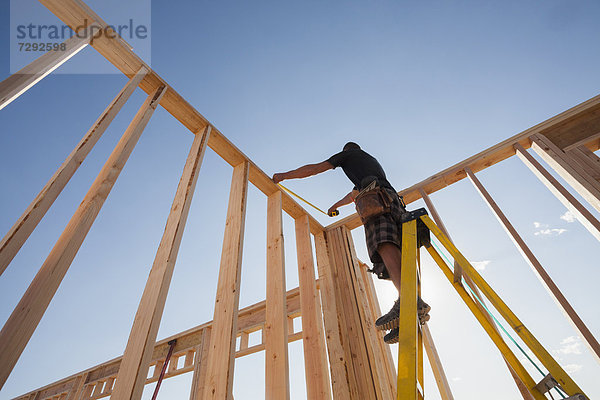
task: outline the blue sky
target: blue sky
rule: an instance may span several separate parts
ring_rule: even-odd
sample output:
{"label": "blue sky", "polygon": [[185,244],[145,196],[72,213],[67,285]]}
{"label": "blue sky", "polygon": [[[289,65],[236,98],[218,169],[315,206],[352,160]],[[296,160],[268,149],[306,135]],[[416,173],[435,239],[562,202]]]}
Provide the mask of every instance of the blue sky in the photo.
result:
{"label": "blue sky", "polygon": [[[592,1],[424,2],[393,1],[211,2],[204,1],[152,2],[151,66],[268,174],[326,159],[350,139],[378,158],[395,188],[402,189],[599,93],[600,4]],[[143,288],[154,257],[192,138],[189,132],[161,108],[151,120],[44,317],[0,395],[0,399],[8,399],[117,356],[123,352]],[[59,74],[48,77],[0,112],[0,232],[6,232],[125,82],[123,75]],[[431,196],[458,246],[521,318],[592,398],[600,396],[599,366],[579,340],[469,182],[464,181]],[[567,211],[515,157],[477,174],[590,328],[600,336],[597,253],[599,244],[579,223],[560,218]],[[159,339],[212,319],[231,168],[210,150],[206,153],[159,333]],[[457,400],[519,398],[499,355],[433,264],[425,257],[423,294],[433,308],[430,326]],[[123,109],[0,280],[0,323],[6,321],[145,96],[139,90]],[[265,298],[265,197],[250,186],[240,306],[247,306]],[[325,209],[352,188],[340,170],[302,181],[290,181],[286,185]],[[264,398],[262,353],[236,362],[235,398]],[[138,5],[113,1],[88,1],[107,23],[140,11]],[[305,399],[301,342],[290,345],[292,399]],[[284,220],[288,289],[297,286],[293,222],[287,215]],[[9,11],[7,1],[1,5],[1,78],[9,75]],[[191,374],[164,381],[162,398],[186,398]],[[92,49],[86,49],[70,62],[85,66],[107,63]],[[391,284],[376,282],[384,310],[395,299]],[[362,228],[353,232],[359,258],[367,260]],[[440,398],[428,372],[426,384],[428,399]],[[325,225],[333,220],[314,214]],[[353,211],[347,206],[341,218]]]}

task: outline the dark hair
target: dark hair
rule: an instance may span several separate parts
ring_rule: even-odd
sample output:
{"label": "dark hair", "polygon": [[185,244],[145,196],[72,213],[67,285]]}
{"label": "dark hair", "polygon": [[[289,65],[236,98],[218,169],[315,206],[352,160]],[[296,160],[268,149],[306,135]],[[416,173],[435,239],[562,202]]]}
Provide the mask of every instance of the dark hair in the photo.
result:
{"label": "dark hair", "polygon": [[350,150],[356,150],[360,149],[360,147],[357,143],[351,142],[349,142],[345,144],[343,148],[343,151]]}

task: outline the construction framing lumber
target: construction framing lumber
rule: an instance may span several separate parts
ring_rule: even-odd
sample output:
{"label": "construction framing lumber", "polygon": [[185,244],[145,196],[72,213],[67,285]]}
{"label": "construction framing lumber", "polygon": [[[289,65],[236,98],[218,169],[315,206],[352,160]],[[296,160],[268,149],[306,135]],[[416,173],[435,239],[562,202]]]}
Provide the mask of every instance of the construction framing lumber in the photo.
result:
{"label": "construction framing lumber", "polygon": [[23,68],[0,83],[0,110],[1,110],[38,82],[87,46],[90,41],[91,28],[85,32],[85,35],[76,35],[68,39],[64,42],[65,50],[51,50],[41,56]]}
{"label": "construction framing lumber", "polygon": [[7,233],[0,243],[0,276],[2,274],[64,188],[91,150],[96,144],[107,128],[138,86],[148,70],[142,68],[125,86],[112,101],[84,136],[74,149],[17,221]]}
{"label": "construction framing lumber", "polygon": [[442,363],[436,348],[430,331],[427,322],[422,327],[423,343],[439,391],[442,400],[454,400]]}
{"label": "construction framing lumber", "polygon": [[329,377],[326,351],[322,325],[322,312],[315,280],[314,264],[308,216],[306,215],[295,220],[295,230],[298,266],[298,271],[302,316],[303,345],[307,398],[327,400],[331,398],[331,388]]}
{"label": "construction framing lumber", "polygon": [[[74,390],[80,381],[79,377],[84,377],[84,387],[94,387],[99,382],[108,380],[112,377],[116,377],[123,357],[119,357],[35,390],[18,397],[17,400],[24,400],[39,394],[39,399],[51,398],[65,392]],[[165,358],[169,348],[168,342],[174,339],[178,340],[174,349],[174,354],[186,353],[191,350],[196,351],[199,346],[203,346],[203,340],[207,340],[207,347],[211,329],[213,325],[213,320],[161,340],[155,344],[151,359],[151,365],[159,363]],[[263,328],[265,322],[265,313],[266,301],[262,301],[238,311],[238,335],[245,331],[252,331]],[[300,296],[299,287],[286,292],[287,316],[291,317],[300,315]],[[196,370],[195,364],[188,368],[164,376],[168,378]],[[198,367],[200,371],[207,371],[206,356]],[[301,333],[289,338],[290,342],[301,339]],[[247,354],[238,350],[235,357],[241,357]],[[147,380],[146,385],[157,380],[152,377]],[[201,379],[197,388],[202,389]],[[195,397],[196,400],[202,397]]]}
{"label": "construction framing lumber", "polygon": [[190,400],[200,400],[202,396],[207,374],[206,366],[207,364],[208,351],[210,343],[211,328],[207,328],[202,331],[202,336],[200,344],[195,349],[196,356],[194,362],[194,370],[190,392]]}
{"label": "construction framing lumber", "polygon": [[228,207],[215,305],[213,329],[214,333],[211,337],[207,366],[208,374],[204,391],[203,400],[232,400],[233,376],[237,326],[243,243],[247,198],[249,163],[245,161],[234,167]]}
{"label": "construction framing lumber", "polygon": [[[67,52],[49,52],[0,84],[0,110],[89,43],[130,80],[0,243],[0,275],[11,261],[137,86],[149,95],[131,123],[0,333],[0,385],[1,389],[41,319],[156,107],[160,105],[195,135],[123,356],[20,397],[29,400],[97,399],[110,396],[120,399],[140,399],[145,384],[193,371],[190,400],[233,400],[234,359],[265,350],[266,399],[290,399],[288,343],[303,339],[308,398],[347,400],[423,399],[423,345],[431,354],[434,373],[444,400],[453,398],[427,326],[419,329],[415,312],[419,286],[420,259],[416,243],[416,221],[411,221],[404,231],[399,372],[396,376],[390,351],[373,324],[380,312],[371,278],[356,256],[350,230],[362,225],[355,214],[324,228],[132,51],[131,45],[116,35],[101,35],[93,39],[76,37],[67,41]],[[421,217],[456,260],[453,272],[431,247],[429,252],[501,352],[525,400],[544,398],[515,355],[511,352],[477,298],[483,293],[570,395],[582,391],[442,233],[447,233],[428,195],[469,177],[511,236],[536,271],[600,360],[600,346],[561,294],[474,174],[517,154],[599,240],[600,223],[526,151],[530,146],[600,212],[600,158],[592,152],[600,148],[600,96],[595,97],[489,148],[400,192],[408,204],[422,198],[442,228],[436,227],[428,216]],[[203,155],[207,145],[233,168],[213,321],[156,343],[156,338]],[[267,294],[264,302],[239,311],[239,296],[248,184],[253,183],[267,198]],[[39,0],[69,27],[112,29],[81,0]],[[299,289],[286,293],[282,214],[283,210],[295,220],[299,281]],[[315,280],[311,233],[315,239],[319,284]],[[262,343],[249,345],[250,334],[261,333]],[[294,332],[294,319],[302,316],[303,331]],[[471,296],[462,282],[474,289]],[[329,382],[327,355],[331,374]]]}
{"label": "construction framing lumber", "polygon": [[[480,188],[478,189],[482,195],[487,194],[484,198],[503,226],[523,256],[566,317],[570,321],[589,347],[596,359],[600,363],[600,345],[591,332],[529,248],[507,219],[480,182],[474,177]],[[577,218],[596,238],[600,240],[600,222],[584,207],[546,170],[521,146],[515,145],[516,150],[519,157],[523,162]]]}
{"label": "construction framing lumber", "polygon": [[277,192],[267,197],[267,230],[266,289],[266,321],[263,333],[265,345],[265,398],[269,400],[285,400],[290,399],[288,349],[288,320],[285,310],[285,287],[286,283],[285,276],[284,246],[282,212],[282,199],[281,192]]}
{"label": "construction framing lumber", "polygon": [[315,236],[315,244],[316,256],[320,285],[320,291],[323,308],[323,315],[324,331],[327,343],[333,398],[335,400],[346,400],[351,398],[351,394],[349,382],[349,371],[347,367],[349,363],[346,357],[342,343],[342,334],[338,321],[338,308],[335,291],[335,273],[330,262],[329,246],[326,237],[324,233],[320,233]]}
{"label": "construction framing lumber", "polygon": [[154,94],[149,95],[135,116],[106,162],[81,203],[32,282],[0,333],[0,388],[3,386],[29,340],[33,334],[87,234],[143,131],[165,91],[161,86]]}
{"label": "construction framing lumber", "polygon": [[[434,204],[427,193],[420,189],[420,192],[425,203],[433,219],[438,227],[446,236],[451,242],[452,240]],[[533,398],[525,385],[516,373],[512,368],[509,363],[505,361],[508,369],[514,381],[524,400],[533,400]],[[461,284],[463,279],[458,279],[457,269],[461,271],[460,274],[462,277],[473,290],[476,295],[483,300],[481,295],[477,287],[468,275],[462,274],[462,269],[455,259],[453,265],[454,282]],[[496,323],[493,320],[485,311],[484,307],[479,302],[475,302],[475,304],[480,310],[497,332],[499,333]]]}
{"label": "construction framing lumber", "polygon": [[558,147],[547,138],[542,135],[532,135],[531,137],[533,150],[547,163],[593,207],[600,212],[600,182],[596,180],[588,173],[589,169],[581,166],[566,153]]}
{"label": "construction framing lumber", "polygon": [[[531,145],[530,136],[542,132],[551,141],[557,143],[560,148],[564,148],[574,143],[586,143],[593,140],[591,144],[593,150],[600,148],[600,140],[597,135],[600,131],[600,94],[590,99],[530,128],[468,158],[409,187],[398,192],[404,199],[405,203],[409,204],[421,198],[420,188],[428,194],[432,194],[465,178],[467,173],[463,170],[467,167],[476,173],[515,155],[514,145],[518,143],[528,149]],[[360,219],[357,214],[353,214],[327,226],[326,229],[331,229],[343,225],[352,230],[362,225]],[[572,133],[564,128],[580,129]],[[573,124],[574,120],[578,124]]]}
{"label": "construction framing lumber", "polygon": [[148,370],[148,365],[156,339],[183,233],[202,161],[210,132],[210,125],[203,132],[196,135],[187,158],[160,244],[143,293],[124,354],[113,395],[117,398],[124,398],[137,399],[141,398]]}
{"label": "construction framing lumber", "polygon": [[530,154],[521,146],[517,144],[515,147],[518,156],[521,160],[534,174],[555,196],[576,218],[596,239],[600,241],[600,222],[562,185]]}
{"label": "construction framing lumber", "polygon": [[[377,350],[383,359],[380,367],[384,370],[387,377],[388,384],[391,384],[391,394],[392,398],[396,398],[396,387],[392,384],[397,381],[396,367],[392,355],[390,347],[384,342],[383,338],[386,332],[382,331],[374,331],[375,341],[378,346]],[[365,287],[366,295],[370,312],[370,317],[372,321],[376,321],[382,314],[375,290],[372,277],[367,272],[368,266],[358,260],[360,272],[363,282],[365,282]]]}
{"label": "construction framing lumber", "polygon": [[464,286],[459,283],[453,282],[453,273],[433,246],[426,247],[426,249],[442,271],[456,291],[491,339],[502,354],[503,357],[519,377],[531,393],[535,400],[546,400],[546,397],[542,395],[538,391],[534,391],[535,382],[528,372],[522,365],[516,356],[504,341],[495,327],[490,322],[483,311],[476,305],[476,301],[470,296]]}
{"label": "construction framing lumber", "polygon": [[[130,45],[117,35],[112,38],[108,34],[95,39],[91,45],[95,49],[126,76],[133,77],[141,67],[146,67],[149,72],[140,83],[140,88],[147,93],[152,93],[159,87],[166,84],[164,80],[134,53]],[[242,152],[227,139],[217,128],[213,126],[208,146],[233,167],[245,161],[249,163],[249,181],[268,196],[277,191],[282,191],[267,175]],[[169,85],[164,96],[161,100],[160,105],[194,134],[203,130],[210,122],[203,116]],[[95,23],[102,26],[104,21],[98,21],[99,17],[79,0],[40,0],[40,2],[67,25],[73,29],[78,26],[85,26],[91,23]],[[282,193],[283,209],[294,219],[300,217],[307,212],[286,193]],[[323,226],[310,215],[310,227],[313,234],[323,231]]]}
{"label": "construction framing lumber", "polygon": [[[505,320],[543,365],[553,377],[569,395],[581,394],[585,393],[579,387],[519,319],[497,294],[450,241],[442,235],[440,230],[434,225],[428,216],[420,217],[430,230],[438,239],[455,260],[461,264],[465,273],[470,276],[473,281]],[[531,387],[523,378],[522,380],[527,386]],[[531,393],[536,396],[535,390]],[[515,366],[511,364],[516,371]]]}

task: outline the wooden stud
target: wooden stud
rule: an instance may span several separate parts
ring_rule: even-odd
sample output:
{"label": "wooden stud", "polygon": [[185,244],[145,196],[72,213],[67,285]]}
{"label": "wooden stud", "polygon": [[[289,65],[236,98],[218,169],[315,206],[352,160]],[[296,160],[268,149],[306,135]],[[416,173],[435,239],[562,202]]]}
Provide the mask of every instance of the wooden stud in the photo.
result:
{"label": "wooden stud", "polygon": [[[431,194],[466,177],[463,169],[467,166],[477,172],[502,161],[514,155],[513,145],[518,142],[529,148],[529,136],[537,132],[546,132],[549,136],[554,130],[560,135],[560,129],[566,122],[577,120],[584,124],[591,122],[576,135],[564,135],[568,143],[564,143],[563,148],[573,143],[583,140],[582,135],[589,138],[593,137],[598,131],[590,132],[599,125],[597,114],[600,103],[600,94],[559,114],[472,156],[402,191],[407,204],[419,199],[418,189],[422,187]],[[93,47],[118,69],[129,77],[145,63],[132,50],[128,45],[118,38],[109,38],[104,36],[94,41]],[[170,87],[160,105],[192,132],[197,132],[209,122],[189,103],[178,93]],[[95,19],[94,15],[82,3],[71,0],[41,0],[39,1],[65,23],[73,28]],[[234,166],[249,159],[217,130],[213,129],[209,146],[228,163]],[[270,195],[278,189],[271,179],[252,162],[250,168],[250,181],[266,195]],[[142,83],[141,88],[149,94],[159,86],[165,82],[156,72],[152,71]],[[295,219],[306,212],[287,195],[283,193],[283,208]],[[353,229],[361,225],[360,219],[354,214],[326,227],[331,229],[344,224],[348,229]],[[311,233],[318,234],[324,228],[311,216]]]}
{"label": "wooden stud", "polygon": [[422,326],[423,342],[437,386],[442,400],[454,400],[443,366],[436,348],[427,323]]}
{"label": "wooden stud", "polygon": [[293,333],[293,319],[287,319],[285,296],[285,272],[282,215],[282,199],[281,192],[277,192],[268,197],[267,216],[267,256],[266,309],[266,320],[263,332],[265,344],[265,398],[274,400],[289,399],[290,393],[289,384],[288,341],[288,320],[292,324],[291,328]]}
{"label": "wooden stud", "polygon": [[[392,399],[396,397],[396,383],[397,379],[396,368],[392,355],[390,346],[389,346],[384,342],[383,338],[386,332],[384,331],[379,331],[379,333],[375,332],[375,336],[377,337],[377,342],[379,346],[379,350],[385,359],[383,367],[387,374],[387,380],[391,386]],[[361,262],[360,269],[364,282],[366,282],[366,289],[369,306],[371,310],[371,318],[374,322],[382,314],[377,297],[372,277],[367,274],[367,265]]]}
{"label": "wooden stud", "polygon": [[367,293],[366,283],[361,272],[361,267],[355,252],[354,243],[352,236],[349,230],[345,227],[341,229],[345,246],[349,255],[348,260],[350,263],[350,276],[354,284],[355,301],[358,307],[358,313],[361,323],[364,340],[372,376],[378,398],[384,399],[391,398],[394,391],[394,382],[389,379],[390,375],[394,375],[388,369],[385,353],[380,345],[382,338],[377,332],[375,325],[376,316],[375,318],[370,310],[369,299]]}
{"label": "wooden stud", "polygon": [[0,83],[0,110],[5,107],[22,94],[88,45],[90,38],[91,30],[88,30],[86,35],[75,35],[61,44],[65,46],[66,50],[50,50],[14,74],[11,75]]}
{"label": "wooden stud", "polygon": [[179,359],[180,357],[176,355],[173,355],[171,359],[170,358],[169,363],[167,371],[168,374],[172,374],[177,371],[178,367]]}
{"label": "wooden stud", "polygon": [[[436,224],[439,228],[451,242],[452,240],[439,214],[430,198],[425,191],[421,187],[420,191],[421,195],[427,206]],[[524,400],[533,400],[533,398],[526,386],[508,362],[505,360],[508,369],[520,393]],[[479,302],[475,302],[476,307],[478,307],[494,329],[499,333],[498,329],[495,323]],[[464,279],[478,297],[483,300],[479,290],[468,275],[465,275],[461,273]],[[457,268],[462,269],[456,260],[454,260],[454,282],[458,284],[462,284],[462,281],[456,281],[457,276],[456,271]],[[466,171],[465,175],[469,175]]]}
{"label": "wooden stud", "polygon": [[[179,333],[173,336],[163,339],[155,344],[152,359],[152,365],[156,366],[155,371],[157,376],[151,376],[147,379],[146,384],[156,382],[161,370],[164,360],[169,348],[169,341],[176,339],[177,343],[174,350],[177,354],[182,354],[189,350],[196,350],[203,342],[204,331],[212,328],[212,320],[193,328]],[[83,374],[89,374],[85,386],[89,386],[100,380],[109,380],[116,377],[123,357],[119,357],[69,377],[47,385],[18,398],[20,400],[24,400],[40,392],[40,398],[46,398],[63,393],[65,389],[72,388],[77,377]],[[238,334],[245,332],[256,332],[261,330],[265,317],[265,300],[239,310],[238,327]],[[287,316],[300,316],[300,300],[299,289],[298,287],[287,292]],[[264,350],[264,344],[251,347],[248,351],[236,351],[236,358]],[[179,368],[175,374],[167,375],[165,378],[192,371],[193,367]],[[302,331],[288,337],[288,343],[302,339]],[[203,371],[206,371],[206,351],[202,365]],[[207,339],[204,343],[208,349],[209,344]],[[199,385],[203,389],[204,384]]]}
{"label": "wooden stud", "polygon": [[579,164],[595,181],[600,183],[600,158],[599,158],[585,146],[580,146],[565,152],[569,157]]}
{"label": "wooden stud", "polygon": [[562,185],[530,154],[521,145],[515,145],[517,155],[521,160],[536,176],[555,196],[577,219],[597,240],[600,240],[600,222]]}
{"label": "wooden stud", "polygon": [[597,210],[600,211],[600,183],[590,176],[586,169],[577,164],[569,155],[555,146],[552,142],[542,135],[532,135],[531,137],[533,150],[547,163],[588,202]]}
{"label": "wooden stud", "polygon": [[210,127],[206,127],[203,133],[198,133],[195,137],[185,164],[161,241],[139,305],[121,365],[114,393],[117,398],[129,398],[136,399],[141,398],[150,360],[156,339],[182,237],[202,161],[210,132]]}
{"label": "wooden stud", "polygon": [[117,95],[100,116],[44,187],[0,242],[0,276],[7,267],[71,178],[112,121],[135,90],[145,75],[147,71],[143,68],[133,77]]}
{"label": "wooden stud", "polygon": [[304,216],[295,220],[295,228],[301,308],[305,373],[307,393],[307,399],[331,399],[331,391],[323,332],[321,328],[322,313],[319,301],[315,278],[313,257],[308,216]]}
{"label": "wooden stud", "polygon": [[0,388],[2,387],[36,328],[89,230],[139,138],[160,100],[164,91],[164,86],[148,97],[134,118],[118,143],[70,221],[19,303],[0,332]]}
{"label": "wooden stud", "polygon": [[[523,257],[566,317],[589,346],[596,358],[600,363],[600,345],[593,335],[533,253],[483,185],[471,170],[466,170],[475,187],[505,230]],[[563,196],[570,209],[580,210],[581,205],[557,181],[523,148],[519,146],[516,150],[519,157],[555,194]],[[583,217],[579,211],[576,215]]]}
{"label": "wooden stud", "polygon": [[153,373],[151,378],[154,380],[154,379],[158,380],[158,376],[159,377],[165,362],[164,358],[161,360],[159,360],[154,363],[154,368]]}
{"label": "wooden stud", "polygon": [[184,364],[184,368],[191,366],[194,364],[195,351],[193,350],[188,350],[185,355]]}
{"label": "wooden stud", "polygon": [[345,245],[345,240],[343,236],[342,227],[328,232],[328,237],[331,241],[331,264],[335,270],[336,282],[335,289],[339,323],[345,339],[342,343],[348,364],[349,384],[351,391],[352,399],[377,399],[377,389],[370,368],[362,324],[359,313],[359,306],[356,301],[355,284],[350,273],[351,267],[350,254]]}
{"label": "wooden stud", "polygon": [[67,397],[67,400],[78,400],[81,398],[84,387],[85,386],[88,375],[88,373],[85,373],[78,376],[77,377],[74,382],[72,388],[71,388]]}
{"label": "wooden stud", "polygon": [[240,342],[240,350],[243,350],[248,348],[249,340],[249,333],[244,331],[241,333]]}
{"label": "wooden stud", "polygon": [[321,299],[323,306],[323,315],[324,331],[327,344],[333,396],[334,400],[346,400],[351,398],[347,372],[347,363],[345,353],[342,344],[342,338],[337,316],[338,315],[335,294],[334,273],[331,266],[328,245],[324,233],[320,233],[315,236],[315,243],[316,257],[319,276]]}
{"label": "wooden stud", "polygon": [[194,370],[190,394],[190,400],[202,400],[203,392],[207,374],[207,369],[208,351],[210,343],[211,328],[205,328],[202,332],[201,344],[196,347],[196,355],[194,363]]}
{"label": "wooden stud", "polygon": [[237,330],[237,323],[243,241],[247,198],[249,163],[243,162],[235,167],[233,173],[221,259],[213,323],[213,330],[216,334],[212,335],[207,364],[207,375],[203,400],[232,400],[234,361]]}

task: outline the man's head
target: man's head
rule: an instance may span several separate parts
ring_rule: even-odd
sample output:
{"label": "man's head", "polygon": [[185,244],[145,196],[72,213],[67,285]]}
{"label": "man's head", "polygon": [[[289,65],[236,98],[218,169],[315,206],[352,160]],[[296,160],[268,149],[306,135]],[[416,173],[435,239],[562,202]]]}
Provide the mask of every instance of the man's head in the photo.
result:
{"label": "man's head", "polygon": [[345,144],[343,148],[343,151],[352,150],[356,150],[360,149],[360,147],[357,143],[351,142],[349,142]]}

